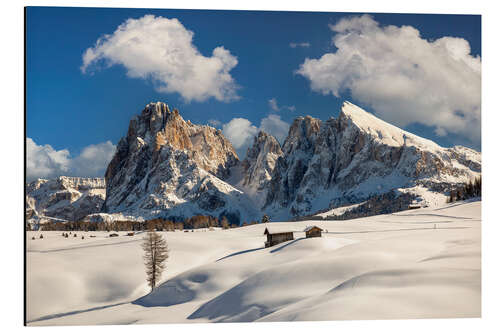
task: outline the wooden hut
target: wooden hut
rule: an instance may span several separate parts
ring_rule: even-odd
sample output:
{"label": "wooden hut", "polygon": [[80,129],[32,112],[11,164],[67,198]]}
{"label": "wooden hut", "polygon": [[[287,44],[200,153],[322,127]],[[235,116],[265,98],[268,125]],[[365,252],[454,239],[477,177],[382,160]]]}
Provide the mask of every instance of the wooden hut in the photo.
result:
{"label": "wooden hut", "polygon": [[304,231],[307,239],[308,238],[317,237],[321,237],[323,229],[322,229],[317,226],[308,226],[308,227],[304,229]]}
{"label": "wooden hut", "polygon": [[416,201],[415,199],[408,207],[408,209],[412,210],[413,209],[418,209],[422,207],[421,203]]}
{"label": "wooden hut", "polygon": [[270,247],[280,243],[294,239],[293,232],[288,229],[284,229],[277,226],[267,226],[263,234],[267,236],[267,240],[265,243],[265,248]]}

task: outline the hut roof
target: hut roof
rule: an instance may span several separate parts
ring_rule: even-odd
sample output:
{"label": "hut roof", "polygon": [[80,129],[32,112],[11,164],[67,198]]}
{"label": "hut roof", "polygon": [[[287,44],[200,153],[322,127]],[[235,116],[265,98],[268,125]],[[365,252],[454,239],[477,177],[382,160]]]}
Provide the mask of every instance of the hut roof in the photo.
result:
{"label": "hut roof", "polygon": [[295,232],[291,228],[286,226],[281,226],[273,225],[271,226],[266,226],[266,228],[264,232],[264,234],[276,234],[280,233]]}
{"label": "hut roof", "polygon": [[315,226],[309,226],[304,229],[304,232],[307,232],[311,230],[316,228],[317,229],[321,231],[322,231],[324,230],[319,227],[314,225]]}

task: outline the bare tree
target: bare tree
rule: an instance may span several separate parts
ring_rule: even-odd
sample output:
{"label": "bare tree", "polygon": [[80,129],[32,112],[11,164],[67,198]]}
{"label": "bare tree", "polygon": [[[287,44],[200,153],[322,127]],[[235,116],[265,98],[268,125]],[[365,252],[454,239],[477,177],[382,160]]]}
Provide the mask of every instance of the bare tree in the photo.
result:
{"label": "bare tree", "polygon": [[168,252],[169,252],[166,240],[158,233],[153,230],[149,230],[143,240],[142,247],[144,251],[144,257],[143,255],[146,271],[148,285],[151,287],[151,291],[153,291],[157,283],[160,278],[162,273],[165,268],[165,262],[168,257]]}

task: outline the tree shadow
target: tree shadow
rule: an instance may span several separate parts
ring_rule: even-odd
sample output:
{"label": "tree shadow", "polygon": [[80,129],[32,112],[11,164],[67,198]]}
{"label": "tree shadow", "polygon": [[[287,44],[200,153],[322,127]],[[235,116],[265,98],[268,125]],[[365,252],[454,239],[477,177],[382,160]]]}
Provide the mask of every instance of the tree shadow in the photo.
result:
{"label": "tree shadow", "polygon": [[62,313],[53,314],[40,317],[26,322],[27,324],[39,321],[49,320],[51,319],[78,314],[88,312],[114,307],[125,304],[130,303],[128,302],[123,302],[119,303],[109,305],[101,306],[100,306],[82,310],[78,310]]}

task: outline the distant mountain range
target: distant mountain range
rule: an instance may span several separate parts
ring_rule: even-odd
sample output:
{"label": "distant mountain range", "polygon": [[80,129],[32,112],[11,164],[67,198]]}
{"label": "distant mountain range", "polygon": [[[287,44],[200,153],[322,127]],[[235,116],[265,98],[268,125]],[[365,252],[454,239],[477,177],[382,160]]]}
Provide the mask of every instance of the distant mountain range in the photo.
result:
{"label": "distant mountain range", "polygon": [[313,215],[343,206],[356,207],[356,211],[367,216],[406,209],[413,200],[432,207],[444,203],[448,190],[466,183],[481,174],[481,153],[461,146],[445,148],[387,123],[349,102],[343,104],[339,117],[323,121],[308,116],[295,119],[282,146],[272,135],[262,132],[258,133],[244,160],[240,161],[231,144],[218,129],[205,125],[196,125],[184,120],[176,109],[172,110],[164,102],[149,103],[140,114],[132,119],[126,136],[119,141],[116,152],[106,171],[105,179],[93,179],[62,177],[54,180],[38,180],[27,185],[27,218],[30,223],[46,222],[50,219],[104,221],[116,219],[146,219],[157,217],[179,220],[196,215],[209,215],[220,218],[225,216],[233,223],[256,220],[267,214],[274,220],[288,220]]}

